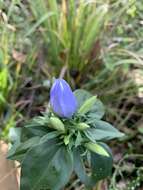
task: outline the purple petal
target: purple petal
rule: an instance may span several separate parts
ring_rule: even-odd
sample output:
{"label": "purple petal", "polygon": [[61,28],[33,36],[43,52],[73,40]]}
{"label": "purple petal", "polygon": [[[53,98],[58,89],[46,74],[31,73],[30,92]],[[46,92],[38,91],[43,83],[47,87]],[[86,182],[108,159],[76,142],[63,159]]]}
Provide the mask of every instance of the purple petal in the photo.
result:
{"label": "purple petal", "polygon": [[56,79],[51,89],[50,94],[50,103],[52,108],[55,113],[61,117],[70,118],[76,112],[77,108],[77,101],[69,85],[65,80],[61,79]]}

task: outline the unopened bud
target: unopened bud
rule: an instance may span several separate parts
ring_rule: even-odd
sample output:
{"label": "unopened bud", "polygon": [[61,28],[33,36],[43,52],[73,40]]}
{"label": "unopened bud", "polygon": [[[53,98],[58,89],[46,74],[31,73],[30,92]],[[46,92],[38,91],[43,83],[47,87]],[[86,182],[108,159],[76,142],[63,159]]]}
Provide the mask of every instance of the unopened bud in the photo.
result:
{"label": "unopened bud", "polygon": [[49,120],[50,125],[55,129],[64,133],[65,132],[65,128],[63,123],[59,118],[55,117],[51,117]]}
{"label": "unopened bud", "polygon": [[91,127],[87,124],[83,122],[82,122],[78,124],[77,125],[77,129],[82,130],[84,130]]}
{"label": "unopened bud", "polygon": [[96,153],[100,155],[109,157],[109,155],[107,151],[100,145],[96,143],[88,142],[90,143],[86,143],[85,146],[85,147],[91,151]]}

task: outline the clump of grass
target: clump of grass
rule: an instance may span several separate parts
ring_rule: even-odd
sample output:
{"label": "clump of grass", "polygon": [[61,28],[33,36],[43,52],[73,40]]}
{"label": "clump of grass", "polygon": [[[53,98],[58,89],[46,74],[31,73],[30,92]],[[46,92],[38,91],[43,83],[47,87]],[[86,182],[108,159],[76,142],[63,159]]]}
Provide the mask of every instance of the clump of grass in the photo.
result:
{"label": "clump of grass", "polygon": [[62,0],[61,3],[52,0],[46,1],[42,0],[36,0],[34,1],[29,1],[29,5],[33,16],[34,22],[33,26],[27,32],[26,36],[31,36],[38,29],[43,37],[44,43],[47,48],[47,58],[51,65],[55,65],[57,72],[63,66],[67,66],[70,70],[81,71],[85,67],[91,62],[90,56],[90,52],[91,52],[95,43],[100,37],[102,35],[105,24],[108,18],[108,5],[104,3],[100,4],[95,1],[81,1],[69,0],[71,1]]}

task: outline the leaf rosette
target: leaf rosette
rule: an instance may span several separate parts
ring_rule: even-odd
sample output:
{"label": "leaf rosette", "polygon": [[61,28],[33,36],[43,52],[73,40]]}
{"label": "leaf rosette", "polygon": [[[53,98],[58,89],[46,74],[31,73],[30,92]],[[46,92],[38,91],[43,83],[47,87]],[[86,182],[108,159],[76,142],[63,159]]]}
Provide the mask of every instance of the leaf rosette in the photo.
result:
{"label": "leaf rosette", "polygon": [[[45,188],[53,190],[59,190],[65,186],[69,180],[72,173],[74,171],[83,183],[88,187],[94,186],[98,181],[111,175],[112,165],[113,160],[111,151],[105,143],[107,141],[115,138],[119,138],[123,136],[123,134],[110,124],[102,120],[105,110],[101,101],[95,96],[93,96],[88,92],[84,90],[77,90],[73,92],[68,84],[62,79],[56,79],[56,81],[53,85],[51,92],[50,103],[51,101],[51,109],[47,112],[42,113],[41,116],[36,117],[26,124],[21,129],[17,128],[13,129],[13,133],[15,133],[12,147],[9,151],[8,155],[8,159],[16,160],[20,162],[21,166],[21,177],[20,190],[37,190]],[[85,161],[91,169],[89,173],[86,172]]]}

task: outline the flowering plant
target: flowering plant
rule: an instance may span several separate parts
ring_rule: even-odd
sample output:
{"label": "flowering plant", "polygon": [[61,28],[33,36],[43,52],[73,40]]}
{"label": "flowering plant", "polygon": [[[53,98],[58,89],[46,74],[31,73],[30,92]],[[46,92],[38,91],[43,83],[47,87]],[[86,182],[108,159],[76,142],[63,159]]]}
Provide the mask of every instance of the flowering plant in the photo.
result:
{"label": "flowering plant", "polygon": [[[9,150],[8,157],[10,159],[19,161],[21,164],[21,179],[20,190],[58,190],[64,187],[68,181],[73,171],[74,171],[83,183],[88,187],[92,187],[100,180],[110,176],[111,172],[113,159],[112,158],[112,154],[109,148],[105,143],[105,141],[122,136],[124,135],[116,129],[110,124],[102,120],[101,120],[104,114],[104,107],[101,101],[95,96],[93,96],[88,92],[84,90],[77,90],[73,93],[70,87],[64,79],[56,79],[50,91],[50,109],[40,116],[34,118],[24,126],[16,139],[14,139],[12,148]],[[90,172],[86,171],[85,163],[90,168]]]}

